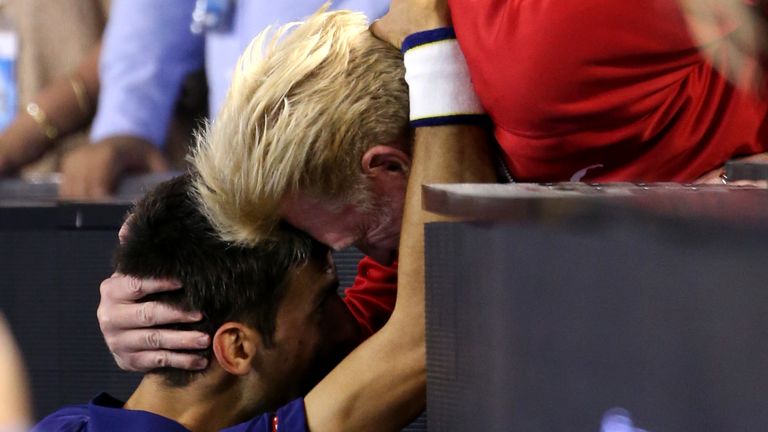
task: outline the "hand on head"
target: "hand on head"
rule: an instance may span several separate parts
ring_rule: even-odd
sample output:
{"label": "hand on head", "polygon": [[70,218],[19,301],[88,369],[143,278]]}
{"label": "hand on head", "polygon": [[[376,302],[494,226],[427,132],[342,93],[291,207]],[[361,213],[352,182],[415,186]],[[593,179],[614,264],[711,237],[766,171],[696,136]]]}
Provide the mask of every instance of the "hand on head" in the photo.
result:
{"label": "hand on head", "polygon": [[[141,299],[150,294],[175,290],[180,288],[179,282],[166,280],[139,279],[119,274],[115,274],[103,281],[100,288],[101,299],[97,312],[99,323],[106,342],[119,367],[125,370],[145,372],[160,367],[171,367],[192,370],[201,370],[207,366],[207,360],[197,355],[178,352],[172,350],[198,350],[210,346],[210,336],[200,332],[159,329],[155,326],[177,323],[189,323],[201,320],[201,313],[180,311],[160,302],[141,302]],[[123,224],[119,235],[121,242],[125,240],[127,224]]]}
{"label": "hand on head", "polygon": [[173,281],[147,279],[143,280],[115,273],[112,277],[102,282],[100,289],[101,299],[97,314],[100,326],[106,342],[119,367],[125,370],[145,372],[159,367],[172,367],[181,369],[196,370],[204,369],[207,365],[207,360],[197,355],[178,352],[172,350],[198,350],[210,346],[210,336],[200,332],[182,331],[156,328],[156,326],[178,323],[189,323],[199,321],[202,316],[198,313],[183,312],[159,302],[140,302],[145,295],[179,289],[179,284]]}

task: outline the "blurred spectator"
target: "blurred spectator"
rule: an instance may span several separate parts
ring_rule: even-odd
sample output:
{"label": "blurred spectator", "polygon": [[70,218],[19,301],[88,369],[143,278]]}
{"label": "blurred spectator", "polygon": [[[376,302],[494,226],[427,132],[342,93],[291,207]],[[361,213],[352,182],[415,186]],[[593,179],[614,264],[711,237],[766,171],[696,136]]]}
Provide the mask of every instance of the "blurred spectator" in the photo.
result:
{"label": "blurred spectator", "polygon": [[[64,152],[87,142],[87,127],[94,113],[98,88],[97,63],[100,37],[105,26],[109,0],[3,0],[2,14],[11,22],[17,33],[20,48],[17,65],[18,89],[18,116],[0,135],[0,175],[16,174],[20,169],[23,175],[57,171]],[[31,108],[37,115],[28,114]]]}
{"label": "blurred spectator", "polygon": [[0,313],[0,431],[24,431],[30,423],[31,417],[31,406],[26,376],[20,354],[2,313]]}
{"label": "blurred spectator", "polygon": [[[111,192],[120,176],[127,172],[163,171],[168,167],[161,151],[167,138],[172,109],[179,94],[184,76],[205,64],[209,87],[209,113],[216,113],[225,95],[232,69],[238,57],[255,35],[268,26],[298,20],[310,15],[322,6],[326,0],[306,0],[290,2],[265,2],[210,0],[196,2],[201,7],[219,5],[227,6],[218,14],[217,24],[199,25],[204,35],[193,34],[191,28],[196,0],[114,0],[109,24],[106,31],[100,68],[102,91],[91,137],[95,145],[81,148],[69,155],[62,166],[61,194],[65,197],[92,197],[105,196]],[[362,11],[372,20],[387,11],[389,0],[339,0],[332,4],[332,8]]]}

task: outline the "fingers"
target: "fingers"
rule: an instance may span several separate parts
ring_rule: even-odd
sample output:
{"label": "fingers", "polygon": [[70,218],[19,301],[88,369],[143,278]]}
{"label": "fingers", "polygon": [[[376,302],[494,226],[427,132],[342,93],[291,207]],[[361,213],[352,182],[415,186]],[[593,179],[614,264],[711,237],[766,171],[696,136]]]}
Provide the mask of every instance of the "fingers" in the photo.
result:
{"label": "fingers", "polygon": [[693,184],[718,185],[723,185],[744,187],[759,188],[763,189],[768,188],[768,181],[762,180],[726,180],[721,174],[722,170],[716,170],[715,172],[709,173],[696,180]]}
{"label": "fingers", "polygon": [[66,155],[62,163],[62,182],[60,186],[60,195],[65,198],[95,198],[109,196],[112,192],[119,177],[129,170],[137,172],[145,172],[151,169],[156,170],[166,170],[167,166],[161,153],[150,143],[135,137],[124,136],[108,138],[92,145],[79,147]]}
{"label": "fingers", "polygon": [[[154,302],[132,304],[117,304],[110,307],[100,306],[97,312],[98,321],[106,339],[112,337],[114,333],[127,330],[140,329],[161,325],[191,323],[199,321],[202,317],[199,312],[184,312],[162,303]],[[115,347],[110,346],[114,351]]]}
{"label": "fingers", "polygon": [[[742,180],[728,179],[724,177],[725,170],[725,166],[724,166],[706,173],[694,182],[696,184],[727,184],[733,186],[748,186],[760,188],[764,188],[768,187],[768,181],[762,180]],[[760,163],[764,163],[768,164],[768,153],[759,153],[757,154],[731,160],[737,162],[744,162],[760,164]]]}
{"label": "fingers", "polygon": [[710,172],[697,179],[693,184],[724,184],[723,179],[721,176],[723,169],[718,169]]}
{"label": "fingers", "polygon": [[63,172],[59,192],[60,196],[65,199],[102,198],[109,196],[112,190],[114,179],[110,176],[91,175],[86,173],[69,171],[68,173]]}
{"label": "fingers", "polygon": [[124,358],[114,355],[116,363],[121,369],[129,371],[146,372],[155,369],[168,367],[187,370],[201,370],[206,368],[208,363],[207,359],[198,355],[168,351],[144,351],[126,355]]}
{"label": "fingers", "polygon": [[86,146],[83,150],[79,149],[66,156],[62,164],[62,181],[59,189],[60,197],[68,199],[95,198],[102,198],[110,195],[117,177],[122,173],[123,168],[120,162],[116,157],[111,149],[95,146]]}
{"label": "fingers", "polygon": [[190,370],[204,369],[207,365],[207,360],[199,355],[186,352],[176,352],[167,350],[179,350],[192,351],[206,349],[210,344],[210,336],[204,333],[193,331],[184,331],[164,329],[138,329],[119,332],[105,333],[105,340],[118,366],[123,370],[144,372],[161,367],[171,367]]}
{"label": "fingers", "polygon": [[114,274],[113,276],[103,281],[100,288],[102,303],[106,300],[113,303],[119,303],[133,302],[140,299],[149,294],[171,291],[181,288],[179,281],[159,279],[141,279],[129,276],[118,274]]}
{"label": "fingers", "polygon": [[209,347],[210,343],[210,337],[205,333],[193,331],[185,331],[165,329],[144,329],[126,331],[120,334],[120,340],[113,339],[108,343],[113,353],[130,353],[142,351],[177,350],[184,350],[191,351],[205,349]]}
{"label": "fingers", "polygon": [[207,360],[195,354],[174,352],[165,350],[184,350],[191,351],[207,348],[210,344],[210,337],[206,334],[199,332],[151,328],[152,326],[197,322],[203,317],[199,312],[184,312],[164,303],[154,302],[135,302],[149,294],[179,289],[180,285],[177,281],[144,279],[115,274],[101,284],[101,300],[97,313],[98,320],[106,342],[119,367],[125,370],[136,371],[146,371],[162,367],[170,367],[193,370],[204,369],[207,365]]}
{"label": "fingers", "polygon": [[210,337],[204,333],[152,328],[153,326],[196,322],[203,317],[199,312],[184,312],[164,303],[154,302],[136,302],[149,294],[179,289],[180,285],[177,281],[167,280],[140,279],[119,274],[115,274],[101,283],[101,300],[97,313],[98,320],[106,342],[119,367],[126,370],[137,371],[145,371],[161,367],[172,367],[195,370],[205,368],[208,363],[205,359],[194,354],[173,352],[164,350],[197,350],[207,348],[210,343]]}
{"label": "fingers", "polygon": [[757,188],[764,189],[768,188],[768,181],[762,180],[737,180],[735,181],[729,181],[726,183],[730,186],[737,186],[742,187]]}

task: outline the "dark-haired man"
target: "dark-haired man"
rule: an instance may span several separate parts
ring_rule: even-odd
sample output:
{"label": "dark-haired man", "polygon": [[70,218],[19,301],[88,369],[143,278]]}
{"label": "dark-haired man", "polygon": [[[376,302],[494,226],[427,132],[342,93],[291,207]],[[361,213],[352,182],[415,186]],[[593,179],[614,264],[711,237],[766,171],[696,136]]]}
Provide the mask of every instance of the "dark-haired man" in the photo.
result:
{"label": "dark-haired man", "polygon": [[[137,389],[125,403],[104,393],[86,405],[67,407],[47,417],[34,429],[41,431],[213,431],[231,427],[227,430],[269,430],[279,423],[281,431],[305,428],[304,409],[301,399],[289,402],[306,394],[358,341],[358,324],[337,294],[338,281],[328,249],[305,235],[287,230],[281,241],[250,248],[234,247],[217,239],[211,227],[188,192],[189,178],[185,176],[163,183],[138,204],[129,220],[125,238],[115,255],[118,272],[139,277],[176,278],[183,284],[184,290],[153,295],[153,300],[186,310],[200,310],[205,318],[198,323],[177,325],[186,330],[194,329],[210,335],[212,346],[201,353],[209,360],[208,367],[200,372],[168,368],[156,369],[146,374]],[[249,420],[261,412],[275,412]]]}

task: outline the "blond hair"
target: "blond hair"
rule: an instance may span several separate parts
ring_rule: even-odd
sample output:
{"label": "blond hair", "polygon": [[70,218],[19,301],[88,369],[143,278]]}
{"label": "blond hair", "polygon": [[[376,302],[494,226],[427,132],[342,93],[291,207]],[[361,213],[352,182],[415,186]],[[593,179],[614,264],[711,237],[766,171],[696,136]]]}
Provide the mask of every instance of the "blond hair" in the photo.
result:
{"label": "blond hair", "polygon": [[361,160],[363,153],[373,145],[400,142],[408,135],[408,98],[401,53],[397,50],[371,35],[364,14],[347,11],[326,12],[322,10],[303,22],[283,26],[273,34],[268,28],[254,39],[239,60],[226,100],[215,121],[198,134],[197,146],[191,161],[200,175],[195,188],[206,213],[223,239],[241,244],[253,244],[270,236],[280,219],[279,210],[282,199],[295,192],[326,200],[352,203],[360,193],[362,183]]}

